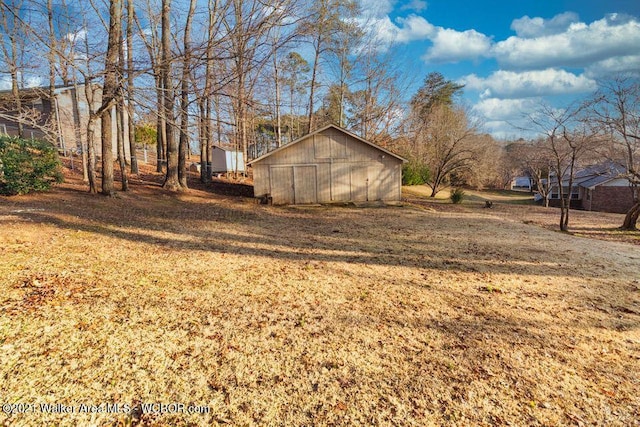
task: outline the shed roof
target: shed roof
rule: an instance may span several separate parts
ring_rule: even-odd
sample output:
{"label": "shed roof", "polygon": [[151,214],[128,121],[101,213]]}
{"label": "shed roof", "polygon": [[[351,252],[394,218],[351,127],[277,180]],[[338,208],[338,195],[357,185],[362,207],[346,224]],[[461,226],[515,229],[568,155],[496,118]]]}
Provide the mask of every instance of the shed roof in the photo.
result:
{"label": "shed roof", "polygon": [[213,149],[218,149],[226,152],[239,153],[241,152],[236,150],[235,150],[232,148],[228,148],[218,145],[212,145]]}
{"label": "shed roof", "polygon": [[341,132],[355,139],[397,159],[403,162],[407,162],[407,160],[400,156],[360,137],[342,128],[332,124],[331,124],[299,138],[286,145],[282,146],[247,163],[249,165],[260,161],[278,152],[285,150],[306,139],[312,136],[320,133],[328,129],[332,128]]}

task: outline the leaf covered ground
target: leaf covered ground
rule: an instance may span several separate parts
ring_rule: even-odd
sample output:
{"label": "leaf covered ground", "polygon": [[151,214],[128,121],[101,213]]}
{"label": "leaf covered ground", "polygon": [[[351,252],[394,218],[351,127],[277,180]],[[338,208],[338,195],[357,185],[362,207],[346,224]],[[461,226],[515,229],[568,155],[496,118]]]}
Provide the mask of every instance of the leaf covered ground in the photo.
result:
{"label": "leaf covered ground", "polygon": [[[178,403],[208,408],[208,413],[50,413],[0,414],[0,422],[9,425],[465,425],[640,425],[640,252],[634,243],[599,240],[558,233],[538,225],[543,217],[555,222],[556,211],[524,206],[498,206],[493,210],[472,206],[431,208],[418,204],[382,208],[330,207],[287,208],[257,205],[250,200],[199,190],[170,195],[151,182],[134,182],[133,191],[113,199],[87,195],[74,180],[50,193],[0,199],[0,403],[91,405],[105,404]],[[535,218],[528,221],[520,209],[531,209]]]}

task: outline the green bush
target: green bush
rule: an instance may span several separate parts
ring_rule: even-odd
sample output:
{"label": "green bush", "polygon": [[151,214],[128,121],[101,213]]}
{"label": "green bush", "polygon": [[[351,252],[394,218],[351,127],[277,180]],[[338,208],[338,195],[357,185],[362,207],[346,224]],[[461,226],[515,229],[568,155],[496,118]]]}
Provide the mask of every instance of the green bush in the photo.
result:
{"label": "green bush", "polygon": [[60,164],[55,147],[46,141],[24,139],[2,136],[0,140],[0,194],[7,195],[25,194],[34,191],[48,190],[52,183],[62,182],[63,178],[60,168]]}
{"label": "green bush", "polygon": [[458,204],[462,202],[465,196],[465,193],[463,189],[459,188],[455,188],[450,190],[450,199],[454,204]]}
{"label": "green bush", "polygon": [[421,185],[427,183],[430,177],[430,173],[428,167],[424,165],[419,164],[411,162],[403,165],[402,176],[402,185]]}

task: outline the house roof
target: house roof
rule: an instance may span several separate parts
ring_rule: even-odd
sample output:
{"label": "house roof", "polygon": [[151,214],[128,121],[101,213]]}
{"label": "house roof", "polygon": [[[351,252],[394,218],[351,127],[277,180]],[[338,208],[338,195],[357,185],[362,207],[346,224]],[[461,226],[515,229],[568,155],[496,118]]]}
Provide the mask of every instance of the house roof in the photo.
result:
{"label": "house roof", "polygon": [[[592,189],[595,187],[619,178],[625,178],[626,168],[622,165],[613,161],[608,161],[602,163],[588,166],[575,172],[573,181],[573,185],[576,186]],[[563,180],[563,185],[568,185],[568,179],[566,176]]]}
{"label": "house roof", "polygon": [[[30,87],[19,88],[19,92],[21,96],[26,97],[32,97],[30,98],[41,97],[48,98],[50,89],[49,86],[36,86]],[[70,90],[74,89],[74,85],[55,85],[54,88],[54,93],[59,93],[66,90]],[[12,96],[12,89],[6,89],[4,90],[0,90],[0,98],[8,97]],[[84,87],[85,83],[80,81],[77,85],[79,87]]]}
{"label": "house roof", "polygon": [[286,145],[283,146],[276,149],[247,163],[249,165],[260,161],[276,153],[289,148],[308,138],[332,128],[341,132],[355,139],[397,159],[403,162],[407,162],[407,160],[400,156],[362,138],[342,128],[332,124],[331,124],[299,138]]}

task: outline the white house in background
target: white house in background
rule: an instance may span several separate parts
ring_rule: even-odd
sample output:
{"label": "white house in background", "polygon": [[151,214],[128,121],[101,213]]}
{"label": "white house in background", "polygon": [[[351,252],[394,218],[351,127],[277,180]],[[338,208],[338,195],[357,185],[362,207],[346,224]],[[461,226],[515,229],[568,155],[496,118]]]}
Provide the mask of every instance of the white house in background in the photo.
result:
{"label": "white house in background", "polygon": [[511,190],[520,191],[526,191],[531,192],[533,187],[533,179],[529,176],[517,176],[512,179],[511,186]]}

